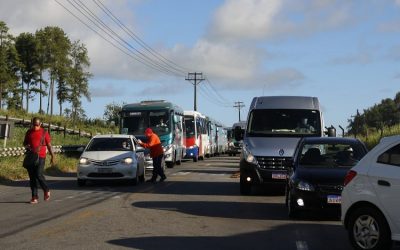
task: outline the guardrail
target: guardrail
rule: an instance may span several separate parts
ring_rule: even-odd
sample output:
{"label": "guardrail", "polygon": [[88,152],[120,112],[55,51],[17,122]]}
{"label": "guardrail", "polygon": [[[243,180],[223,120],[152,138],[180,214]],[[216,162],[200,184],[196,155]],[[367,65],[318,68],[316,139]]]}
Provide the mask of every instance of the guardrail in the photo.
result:
{"label": "guardrail", "polygon": [[[52,146],[53,151],[54,153],[67,154],[72,154],[77,155],[75,154],[80,154],[80,150],[79,152],[78,149],[83,147],[83,148],[87,145],[68,145],[66,146]],[[14,147],[10,148],[6,148],[0,149],[0,157],[20,156],[25,154],[26,150],[24,147]]]}

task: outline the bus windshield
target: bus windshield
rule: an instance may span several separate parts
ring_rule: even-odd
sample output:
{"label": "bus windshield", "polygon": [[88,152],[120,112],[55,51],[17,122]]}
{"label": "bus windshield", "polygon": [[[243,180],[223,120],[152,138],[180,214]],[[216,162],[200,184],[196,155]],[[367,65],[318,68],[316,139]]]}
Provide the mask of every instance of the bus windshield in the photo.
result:
{"label": "bus windshield", "polygon": [[151,111],[136,111],[128,112],[122,119],[122,128],[125,133],[135,135],[139,135],[144,134],[145,128],[150,128],[158,135],[162,135],[170,133],[172,131],[171,126],[171,122],[169,118],[169,110],[153,110]]}
{"label": "bus windshield", "polygon": [[193,116],[186,116],[184,117],[186,129],[186,135],[189,139],[189,137],[193,137],[195,134],[195,125]]}
{"label": "bus windshield", "polygon": [[320,113],[316,110],[286,109],[255,109],[250,114],[248,123],[249,123],[247,134],[250,136],[284,136],[288,137],[309,136],[321,136],[321,126]]}

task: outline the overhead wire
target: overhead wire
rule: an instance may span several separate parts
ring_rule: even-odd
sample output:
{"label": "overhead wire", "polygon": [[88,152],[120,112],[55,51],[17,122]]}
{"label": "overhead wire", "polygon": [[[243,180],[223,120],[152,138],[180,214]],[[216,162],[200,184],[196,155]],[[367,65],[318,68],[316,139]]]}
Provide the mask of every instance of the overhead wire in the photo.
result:
{"label": "overhead wire", "polygon": [[[92,0],[97,7],[104,13],[124,32],[145,50],[142,52],[117,33],[80,0],[72,0],[72,4],[71,0],[67,0],[70,5],[96,27],[111,39],[107,38],[77,15],[71,10],[57,0],[54,0],[63,8],[87,27],[113,46],[125,54],[137,61],[153,69],[168,75],[172,75],[182,77],[186,75],[189,70],[168,59],[159,53],[146,43],[137,35],[131,30],[103,4],[101,0]],[[199,92],[200,94],[214,104],[224,107],[232,107],[232,103],[222,96],[216,89],[211,82],[208,77],[205,77],[206,82],[200,85]]]}
{"label": "overhead wire", "polygon": [[91,0],[108,16],[123,30],[133,39],[147,51],[155,57],[167,65],[177,70],[186,74],[186,72],[190,71],[190,70],[186,68],[179,65],[171,60],[168,59],[161,54],[159,53],[150,46],[145,42],[122,22],[121,20],[112,13],[110,9],[105,6],[101,1],[102,0]]}
{"label": "overhead wire", "polygon": [[[128,46],[130,51],[140,58],[148,63],[152,64],[152,65],[161,69],[167,72],[180,76],[180,75],[174,72],[170,69],[154,61],[143,53],[134,47],[118,34],[106,24],[94,13],[80,0],[73,0],[86,14],[82,13],[74,4],[72,4],[70,0],[67,0],[69,3],[90,21],[96,26],[111,37],[113,37],[111,35],[117,36],[118,40],[113,38],[113,40],[117,41],[120,45],[125,47]],[[102,28],[103,27],[109,31],[111,33],[109,33]],[[98,26],[100,24],[102,27]],[[89,15],[90,17],[86,16]],[[122,42],[123,44],[120,43]]]}
{"label": "overhead wire", "polygon": [[[153,69],[161,72],[168,75],[172,75],[182,77],[175,72],[160,66],[150,60],[145,58],[137,52],[130,48],[131,46],[124,45],[123,42],[117,39],[111,34],[108,32],[95,21],[92,20],[92,18],[97,19],[93,17],[91,18],[89,17],[78,8],[83,8],[74,0],[75,4],[68,0],[67,0],[70,5],[88,20],[92,23],[99,29],[105,33],[106,37],[99,32],[81,18],[71,10],[57,0],[55,0],[57,3],[73,16],[88,28],[94,32],[98,35],[104,40],[111,44],[111,45],[130,57],[139,62]],[[87,13],[89,11],[83,10]],[[87,14],[90,15],[92,14]],[[110,29],[110,28],[106,25]]]}

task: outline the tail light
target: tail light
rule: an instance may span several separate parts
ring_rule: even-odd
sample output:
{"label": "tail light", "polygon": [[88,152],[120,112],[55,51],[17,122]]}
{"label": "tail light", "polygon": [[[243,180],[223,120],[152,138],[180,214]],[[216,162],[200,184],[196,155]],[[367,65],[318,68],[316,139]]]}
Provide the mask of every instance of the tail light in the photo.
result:
{"label": "tail light", "polygon": [[345,186],[352,181],[357,174],[357,172],[352,170],[350,170],[346,175],[344,181],[344,186]]}

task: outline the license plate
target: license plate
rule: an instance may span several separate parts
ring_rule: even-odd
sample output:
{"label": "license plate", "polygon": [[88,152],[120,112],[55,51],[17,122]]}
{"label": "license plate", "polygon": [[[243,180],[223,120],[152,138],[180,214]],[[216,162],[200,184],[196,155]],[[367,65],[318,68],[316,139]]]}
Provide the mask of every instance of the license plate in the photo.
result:
{"label": "license plate", "polygon": [[339,195],[328,195],[327,198],[327,203],[332,204],[341,204],[341,196]]}
{"label": "license plate", "polygon": [[272,173],[272,179],[286,179],[287,177],[286,173]]}
{"label": "license plate", "polygon": [[99,173],[112,173],[112,168],[98,168],[97,171]]}

